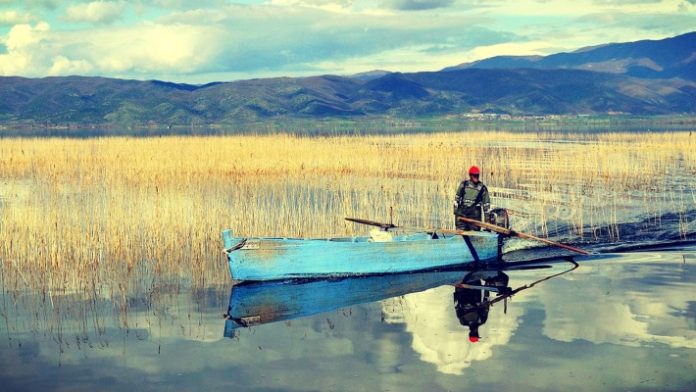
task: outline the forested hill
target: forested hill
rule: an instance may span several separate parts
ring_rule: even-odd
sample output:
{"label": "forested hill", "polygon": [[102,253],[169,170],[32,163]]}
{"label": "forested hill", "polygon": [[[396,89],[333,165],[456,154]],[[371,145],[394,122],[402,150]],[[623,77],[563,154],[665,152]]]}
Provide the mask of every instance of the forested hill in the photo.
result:
{"label": "forested hill", "polygon": [[537,58],[506,57],[489,59],[436,72],[394,73],[376,72],[347,77],[329,75],[303,78],[270,78],[198,85],[74,76],[33,79],[16,77],[0,77],[0,123],[33,121],[38,124],[58,124],[155,123],[166,125],[198,123],[221,124],[243,121],[262,121],[266,119],[348,117],[378,115],[413,117],[471,113],[493,113],[518,115],[626,113],[639,115],[696,113],[696,32],[671,39],[607,45],[591,49]]}

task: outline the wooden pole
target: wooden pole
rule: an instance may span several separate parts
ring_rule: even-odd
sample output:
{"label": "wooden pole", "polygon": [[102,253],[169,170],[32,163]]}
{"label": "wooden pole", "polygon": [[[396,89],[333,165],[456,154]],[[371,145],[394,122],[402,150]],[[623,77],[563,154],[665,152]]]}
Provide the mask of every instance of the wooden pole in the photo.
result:
{"label": "wooden pole", "polygon": [[582,249],[563,244],[543,238],[537,237],[530,234],[519,232],[492,224],[459,216],[457,219],[467,223],[499,233],[508,236],[514,236],[522,238],[529,239],[541,242],[564,249],[579,253],[585,255],[589,255],[590,253]]}
{"label": "wooden pole", "polygon": [[[522,238],[534,240],[564,249],[585,255],[590,255],[590,253],[582,249],[563,244],[543,238],[537,237],[530,234],[519,232],[488,223],[463,217],[456,217],[460,220],[507,236],[514,236]],[[354,218],[346,217],[345,220],[357,223],[379,227],[384,230],[388,230],[394,228],[399,228],[407,230],[421,231],[431,233],[438,233],[456,235],[470,235],[477,232],[437,228],[417,228],[413,227],[397,226],[391,223],[385,223],[358,218]]]}
{"label": "wooden pole", "polygon": [[398,226],[391,223],[385,223],[359,218],[345,217],[345,220],[350,221],[356,223],[374,226],[382,228],[383,230],[396,229],[410,230],[423,232],[448,234],[455,235],[469,235],[476,232],[449,229],[439,228],[421,228],[405,226]]}

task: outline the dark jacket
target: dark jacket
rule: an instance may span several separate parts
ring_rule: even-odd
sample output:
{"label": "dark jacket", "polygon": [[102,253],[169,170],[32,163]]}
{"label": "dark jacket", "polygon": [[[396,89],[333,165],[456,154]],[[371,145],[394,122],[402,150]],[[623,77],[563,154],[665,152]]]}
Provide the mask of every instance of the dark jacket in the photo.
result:
{"label": "dark jacket", "polygon": [[455,202],[454,215],[463,216],[479,220],[481,219],[481,207],[483,207],[483,211],[487,213],[490,208],[490,197],[486,186],[480,181],[476,184],[475,184],[468,180],[466,180],[461,182],[456,194]]}
{"label": "dark jacket", "polygon": [[[457,317],[462,325],[471,327],[475,329],[486,322],[488,317],[489,307],[486,301],[488,294],[479,289],[455,288],[454,297],[455,309]],[[480,285],[480,281],[469,281],[466,283]]]}

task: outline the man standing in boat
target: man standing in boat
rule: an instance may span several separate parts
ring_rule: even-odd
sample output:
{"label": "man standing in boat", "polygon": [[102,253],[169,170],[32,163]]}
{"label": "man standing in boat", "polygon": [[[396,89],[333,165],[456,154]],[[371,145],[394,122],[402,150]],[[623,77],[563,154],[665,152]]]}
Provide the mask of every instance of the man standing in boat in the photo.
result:
{"label": "man standing in boat", "polygon": [[472,166],[469,170],[469,179],[461,182],[456,194],[454,210],[455,218],[455,225],[458,230],[480,230],[480,227],[456,219],[461,216],[475,220],[482,221],[482,217],[490,208],[490,200],[487,188],[480,180],[480,169],[476,166]]}

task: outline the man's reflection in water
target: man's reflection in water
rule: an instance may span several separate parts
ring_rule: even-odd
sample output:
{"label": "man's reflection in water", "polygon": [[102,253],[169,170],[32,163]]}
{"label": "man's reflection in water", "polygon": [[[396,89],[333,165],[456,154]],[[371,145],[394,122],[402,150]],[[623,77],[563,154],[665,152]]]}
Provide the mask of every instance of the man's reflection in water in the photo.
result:
{"label": "man's reflection in water", "polygon": [[[479,327],[487,321],[490,305],[489,301],[490,291],[480,288],[461,287],[455,286],[454,299],[456,314],[461,324],[470,328],[469,339],[472,343],[478,342],[479,338]],[[476,271],[466,275],[461,284],[468,286],[482,286],[499,288],[501,293],[506,292],[509,279],[508,275],[500,271]]]}

